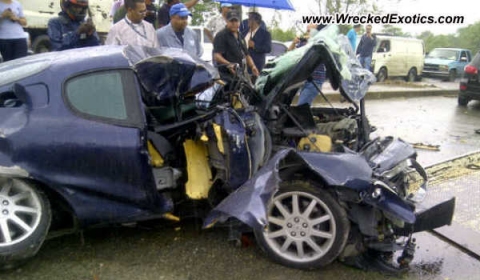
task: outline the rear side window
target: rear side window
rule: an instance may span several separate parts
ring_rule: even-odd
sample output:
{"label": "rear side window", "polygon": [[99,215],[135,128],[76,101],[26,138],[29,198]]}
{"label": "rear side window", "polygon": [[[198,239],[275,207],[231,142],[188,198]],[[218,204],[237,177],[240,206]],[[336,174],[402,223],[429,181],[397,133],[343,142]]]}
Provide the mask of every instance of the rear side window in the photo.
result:
{"label": "rear side window", "polygon": [[72,107],[78,111],[78,112],[97,117],[119,120],[127,120],[127,111],[121,75],[119,72],[104,72],[102,73],[96,73],[75,78],[69,81],[66,86],[66,93],[68,100]]}
{"label": "rear side window", "polygon": [[119,69],[82,74],[69,79],[64,85],[63,92],[64,99],[68,107],[77,115],[83,118],[112,124],[131,127],[143,127],[144,121],[143,112],[140,101],[139,85],[134,73],[131,69]]}

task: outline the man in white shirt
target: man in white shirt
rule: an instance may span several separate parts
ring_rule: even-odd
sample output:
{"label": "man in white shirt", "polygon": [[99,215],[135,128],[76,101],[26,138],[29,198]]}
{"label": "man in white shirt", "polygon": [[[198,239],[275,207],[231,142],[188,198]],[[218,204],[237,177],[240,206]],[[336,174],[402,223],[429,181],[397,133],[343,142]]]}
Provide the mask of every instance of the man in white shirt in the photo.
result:
{"label": "man in white shirt", "polygon": [[147,12],[146,5],[144,0],[125,0],[124,3],[127,13],[126,17],[118,22],[111,28],[109,33],[105,42],[106,45],[131,45],[153,47],[158,47],[158,41],[154,27],[149,23],[143,20]]}

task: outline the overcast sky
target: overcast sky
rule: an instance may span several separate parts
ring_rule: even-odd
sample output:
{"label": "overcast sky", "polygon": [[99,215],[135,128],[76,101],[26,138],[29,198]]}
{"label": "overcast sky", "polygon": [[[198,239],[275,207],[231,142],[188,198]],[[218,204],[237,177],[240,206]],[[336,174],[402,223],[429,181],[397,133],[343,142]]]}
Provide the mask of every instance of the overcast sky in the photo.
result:
{"label": "overcast sky", "polygon": [[[419,34],[423,31],[429,30],[435,34],[447,34],[454,33],[458,28],[466,26],[480,20],[480,13],[477,7],[479,3],[471,0],[378,0],[377,2],[379,6],[383,11],[382,15],[389,13],[396,13],[400,15],[414,15],[419,13],[428,16],[453,15],[464,16],[465,22],[463,25],[455,24],[448,25],[428,24],[408,24],[398,25],[405,32],[409,32],[413,35]],[[295,8],[297,12],[281,12],[282,16],[281,28],[288,28],[294,25],[295,21],[300,21],[304,15],[312,15],[312,7],[316,7],[316,2],[313,0],[290,0]],[[269,9],[259,9],[267,23],[270,23],[273,15],[273,10]],[[380,32],[383,25],[373,25],[374,31]]]}

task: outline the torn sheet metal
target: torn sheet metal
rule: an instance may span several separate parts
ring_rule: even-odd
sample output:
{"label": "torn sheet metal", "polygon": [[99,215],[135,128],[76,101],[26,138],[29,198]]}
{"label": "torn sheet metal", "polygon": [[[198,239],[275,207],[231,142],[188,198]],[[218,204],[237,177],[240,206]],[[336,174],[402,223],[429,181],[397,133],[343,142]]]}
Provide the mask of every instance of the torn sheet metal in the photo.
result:
{"label": "torn sheet metal", "polygon": [[283,161],[294,162],[302,164],[307,168],[323,177],[327,186],[344,186],[355,189],[365,189],[369,187],[372,174],[370,167],[362,156],[355,154],[334,154],[312,153],[298,153],[292,149],[286,149],[280,151],[249,180],[245,183],[236,191],[223,200],[217,207],[213,209],[205,221],[204,226],[209,227],[218,222],[224,222],[230,217],[234,217],[251,227],[266,226],[266,210],[268,203],[279,187],[281,180],[279,174],[280,167]]}

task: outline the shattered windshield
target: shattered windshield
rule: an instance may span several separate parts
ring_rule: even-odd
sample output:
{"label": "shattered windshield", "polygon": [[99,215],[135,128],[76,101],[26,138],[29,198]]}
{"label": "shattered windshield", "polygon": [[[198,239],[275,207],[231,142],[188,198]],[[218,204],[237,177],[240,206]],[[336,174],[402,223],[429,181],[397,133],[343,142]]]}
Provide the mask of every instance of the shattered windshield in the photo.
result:
{"label": "shattered windshield", "polygon": [[263,70],[255,85],[258,92],[264,95],[278,94],[287,87],[299,82],[304,81],[311,76],[312,72],[319,64],[324,63],[327,70],[327,74],[334,89],[341,88],[340,92],[345,95],[349,100],[358,101],[364,97],[368,89],[369,85],[376,81],[375,76],[369,71],[362,68],[350,46],[345,35],[339,35],[338,26],[332,25],[323,29],[310,39],[306,45],[289,52],[279,57],[268,63]]}
{"label": "shattered windshield", "polygon": [[160,103],[168,102],[174,99],[182,99],[193,95],[213,85],[214,80],[219,79],[218,71],[211,65],[203,61],[199,58],[191,55],[181,49],[171,48],[162,48],[158,49],[152,48],[133,46],[129,46],[125,48],[125,55],[133,66],[142,84],[146,91],[145,100],[150,106]]}

